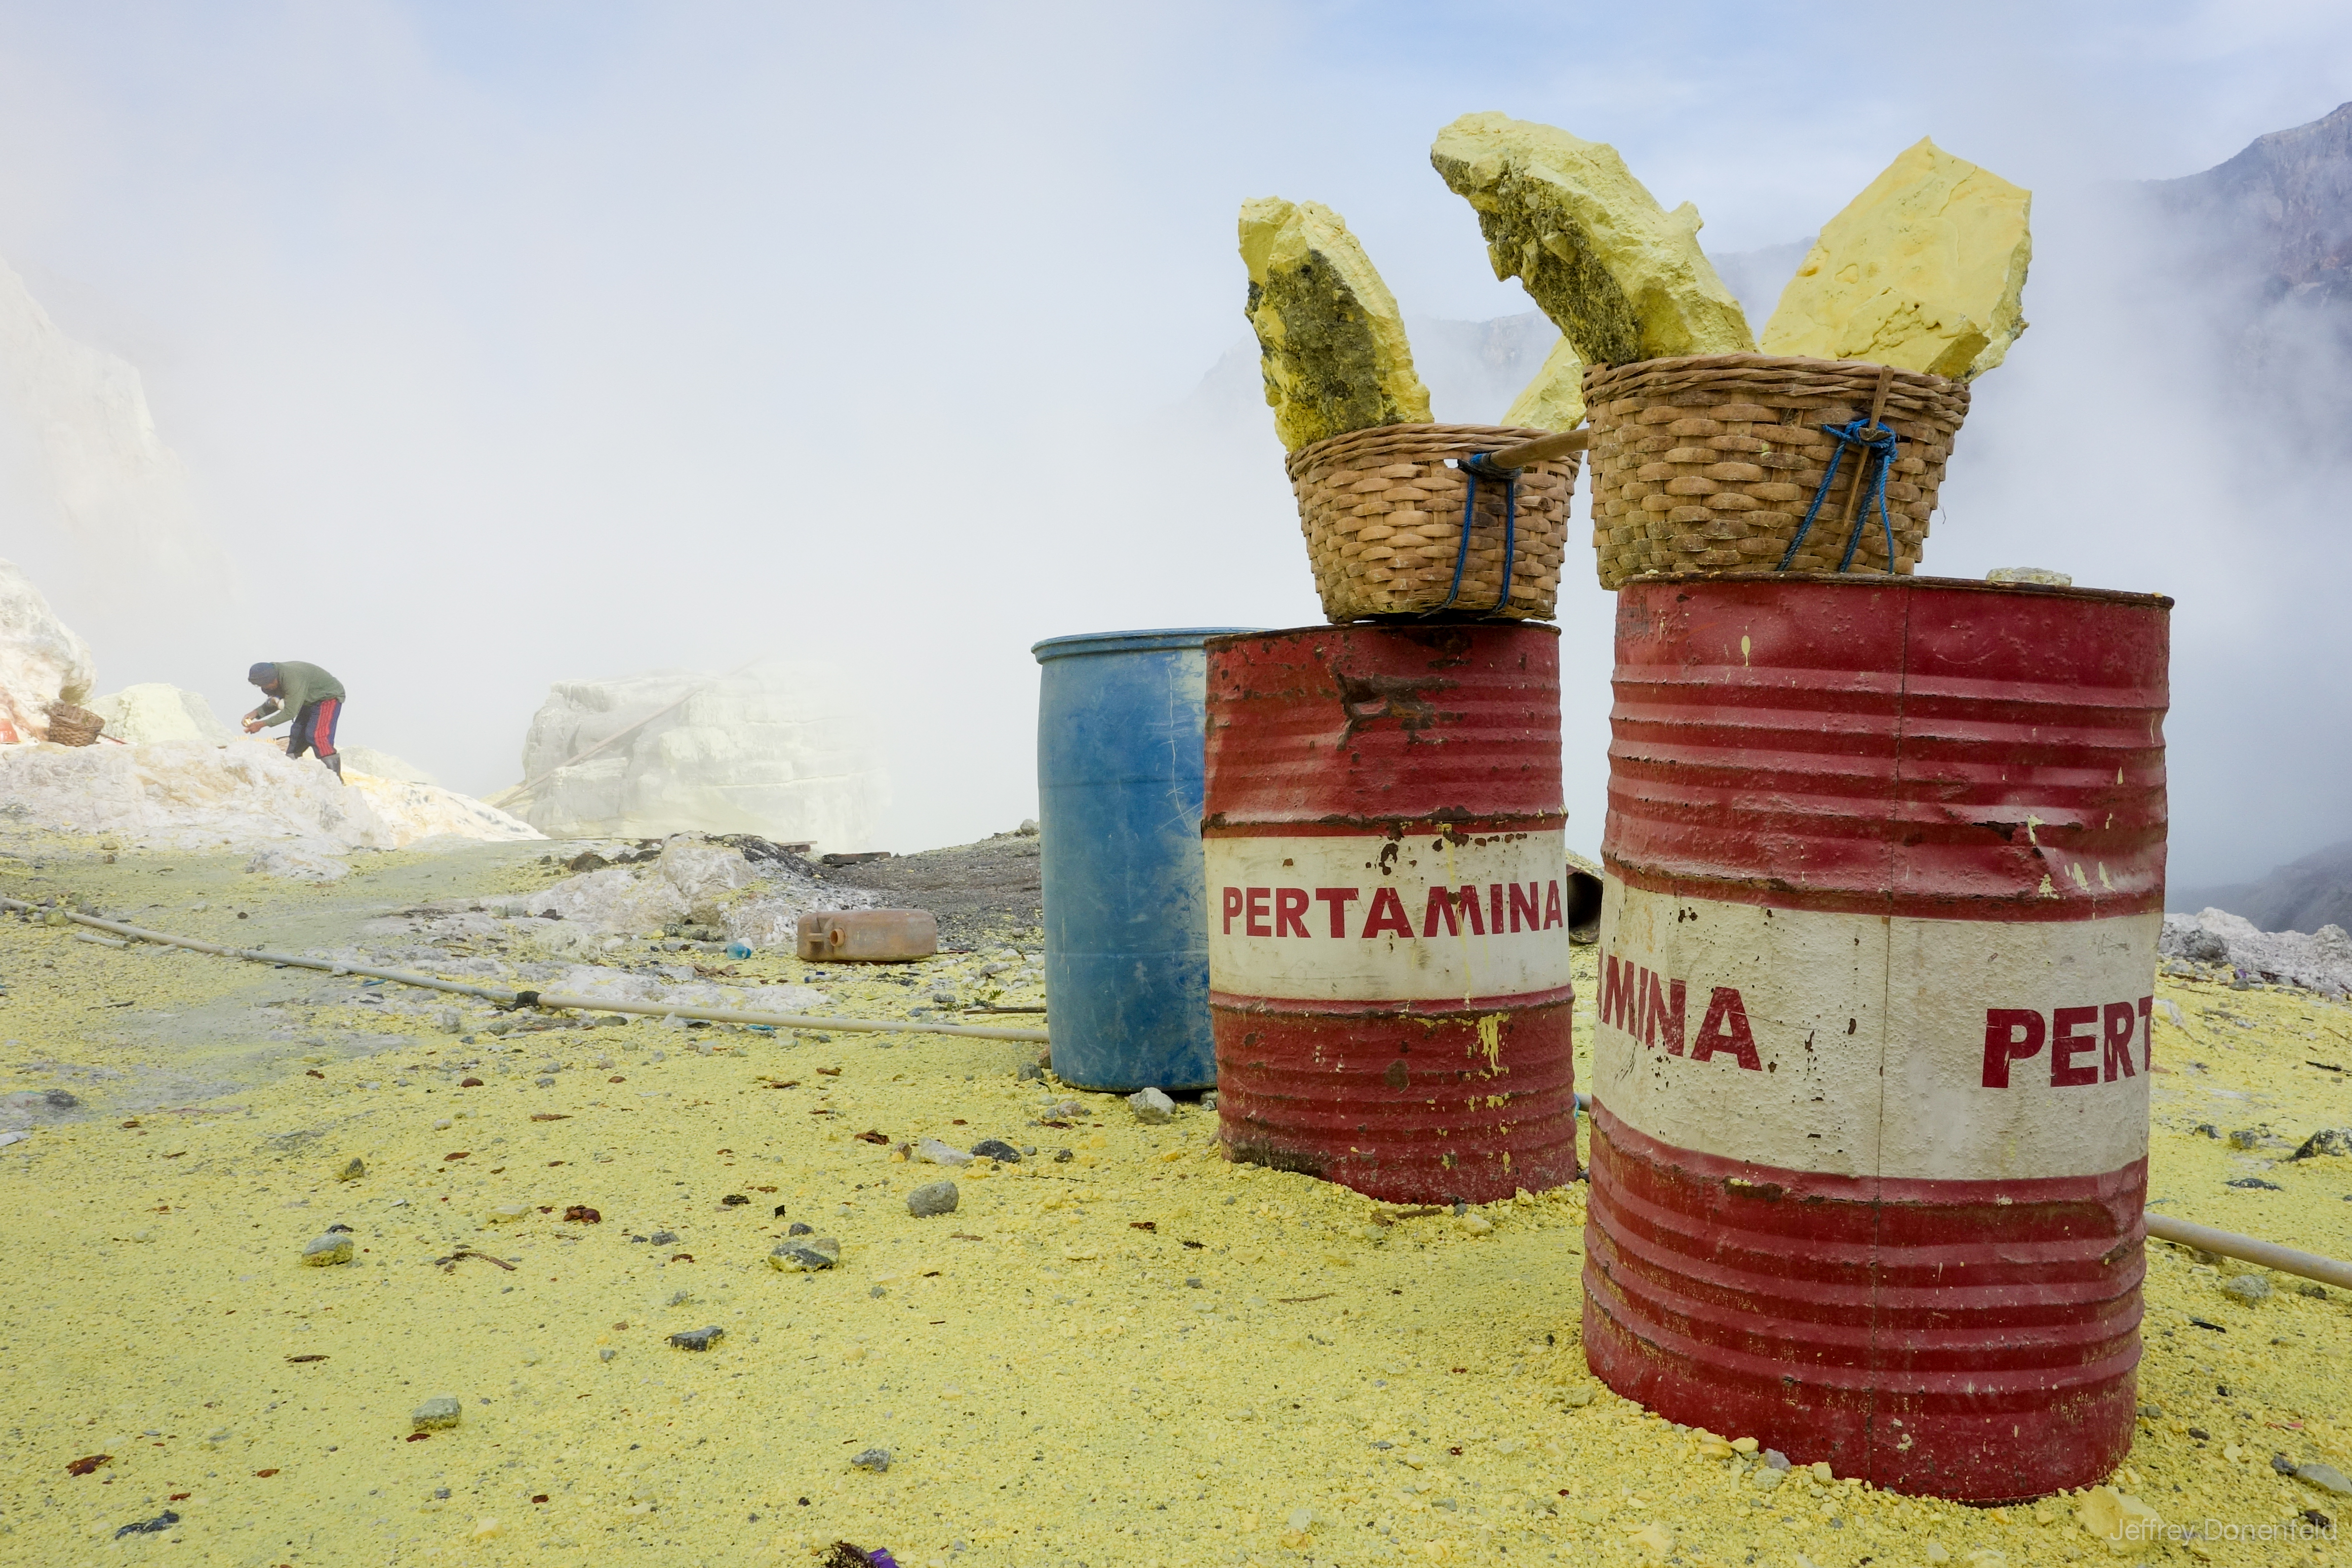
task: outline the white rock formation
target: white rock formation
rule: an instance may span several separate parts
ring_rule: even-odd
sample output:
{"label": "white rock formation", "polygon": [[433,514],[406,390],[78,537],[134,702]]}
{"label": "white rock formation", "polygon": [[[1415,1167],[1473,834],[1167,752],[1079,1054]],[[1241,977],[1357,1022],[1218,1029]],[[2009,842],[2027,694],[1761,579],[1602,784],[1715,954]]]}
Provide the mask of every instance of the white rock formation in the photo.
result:
{"label": "white rock formation", "polygon": [[358,849],[394,849],[446,838],[510,841],[541,837],[525,823],[444,788],[356,776],[341,784],[312,758],[289,759],[277,743],[242,740],[225,745],[182,740],[74,748],[44,744],[0,747],[0,797],[6,817],[22,824],[80,833],[117,835],[144,847],[253,852],[249,868],[268,874],[329,880],[343,874],[342,856]]}
{"label": "white rock formation", "polygon": [[781,841],[809,841],[833,848],[867,848],[887,795],[886,777],[864,721],[854,715],[831,672],[818,668],[767,665],[723,677],[667,670],[618,680],[561,682],[532,721],[524,747],[524,790],[494,801],[558,837],[657,837],[681,832],[745,832]]}
{"label": "white rock formation", "polygon": [[57,617],[41,591],[12,563],[0,559],[0,744],[46,739],[47,729],[47,705],[58,700],[79,704],[88,698],[96,678],[89,647]]}
{"label": "white rock formation", "polygon": [[2352,938],[2340,925],[2325,925],[2315,933],[2263,931],[2250,921],[2216,908],[2207,908],[2195,916],[2166,914],[2159,942],[2159,955],[2202,963],[2226,963],[2248,976],[2293,984],[2339,998],[2352,994]]}
{"label": "white rock formation", "polygon": [[217,745],[236,740],[239,732],[222,721],[202,694],[157,682],[135,684],[117,692],[92,697],[84,705],[106,720],[104,735],[133,744],[159,742],[191,742]]}
{"label": "white rock formation", "polygon": [[359,773],[348,759],[344,773],[345,785],[361,795],[394,834],[398,847],[408,847],[432,838],[508,842],[542,839],[546,837],[525,822],[475,799],[435,784]]}
{"label": "white rock formation", "polygon": [[142,745],[23,746],[0,749],[0,795],[18,820],[63,830],[118,835],[156,847],[250,849],[281,842],[332,856],[358,848],[389,849],[398,846],[397,832],[379,816],[363,794],[348,789],[314,761],[290,759],[276,745],[247,742],[219,747],[183,740]]}

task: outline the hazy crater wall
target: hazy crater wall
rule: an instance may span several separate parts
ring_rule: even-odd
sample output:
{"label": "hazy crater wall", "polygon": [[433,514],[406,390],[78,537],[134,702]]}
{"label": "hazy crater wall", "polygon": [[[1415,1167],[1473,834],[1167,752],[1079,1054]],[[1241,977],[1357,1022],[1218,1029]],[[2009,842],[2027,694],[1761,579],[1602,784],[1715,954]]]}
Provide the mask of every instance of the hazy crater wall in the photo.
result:
{"label": "hazy crater wall", "polygon": [[[662,670],[614,680],[558,682],[532,721],[524,746],[524,777],[536,783],[516,812],[551,836],[651,837],[683,832],[746,832],[845,849],[868,847],[887,796],[887,780],[869,731],[824,669],[771,664],[725,677]],[[593,756],[568,761],[600,744]]]}

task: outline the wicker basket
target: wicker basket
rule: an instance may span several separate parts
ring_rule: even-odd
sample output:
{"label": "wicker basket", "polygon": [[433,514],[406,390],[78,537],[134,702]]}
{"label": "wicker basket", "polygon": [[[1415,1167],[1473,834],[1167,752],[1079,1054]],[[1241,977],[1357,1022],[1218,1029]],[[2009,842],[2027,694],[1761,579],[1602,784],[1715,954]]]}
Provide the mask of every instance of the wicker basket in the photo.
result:
{"label": "wicker basket", "polygon": [[[1287,461],[1316,582],[1327,618],[1335,623],[1394,616],[1426,615],[1444,607],[1455,575],[1467,477],[1447,461],[1551,434],[1544,430],[1435,424],[1377,426],[1347,433],[1298,449]],[[1481,479],[1468,554],[1449,615],[1540,620],[1553,616],[1578,458],[1574,455],[1517,469],[1510,595],[1500,605],[1506,525],[1505,486]]]}
{"label": "wicker basket", "polygon": [[47,705],[47,740],[53,743],[70,746],[89,746],[96,742],[104,726],[104,720],[98,714],[71,703],[58,701]]}
{"label": "wicker basket", "polygon": [[[1883,367],[1869,363],[1738,354],[1664,359],[1587,369],[1583,384],[1592,437],[1593,537],[1601,586],[1613,590],[1629,577],[1658,572],[1774,570],[1796,533],[1838,443],[1820,427],[1869,416]],[[1967,384],[1921,373],[1893,371],[1881,418],[1901,439],[1885,494],[1895,542],[1895,572],[1908,574],[1917,563],[1955,434],[1969,409]],[[1849,453],[1790,569],[1834,572],[1852,531],[1843,525],[1853,485],[1864,465]],[[1885,532],[1874,508],[1855,524],[1862,535],[1852,570],[1886,572]]]}

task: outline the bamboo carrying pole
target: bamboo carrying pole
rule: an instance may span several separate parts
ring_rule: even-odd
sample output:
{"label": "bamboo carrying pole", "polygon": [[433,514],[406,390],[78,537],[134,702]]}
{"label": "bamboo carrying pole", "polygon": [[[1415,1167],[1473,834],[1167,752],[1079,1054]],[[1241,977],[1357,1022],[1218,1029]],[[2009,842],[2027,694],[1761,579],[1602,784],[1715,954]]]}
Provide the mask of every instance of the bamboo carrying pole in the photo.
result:
{"label": "bamboo carrying pole", "polygon": [[[2147,1234],[2158,1239],[2185,1245],[2352,1290],[2352,1264],[2157,1214],[2145,1213]],[[1590,1095],[1580,1092],[1575,1098],[1579,1113],[1590,1114]]]}
{"label": "bamboo carrying pole", "polygon": [[1591,427],[1584,426],[1503,448],[1487,455],[1487,461],[1498,468],[1517,468],[1589,449],[1592,435]]}
{"label": "bamboo carrying pole", "polygon": [[[487,1000],[503,1007],[603,1012],[802,1029],[942,1035],[1044,1044],[1051,1043],[1048,1030],[852,1018],[614,1001],[554,993],[472,985],[412,972],[351,964],[261,950],[236,949],[61,910],[68,921],[131,939],[247,961],[374,978]],[[16,900],[0,899],[0,910],[33,913],[37,906]]]}

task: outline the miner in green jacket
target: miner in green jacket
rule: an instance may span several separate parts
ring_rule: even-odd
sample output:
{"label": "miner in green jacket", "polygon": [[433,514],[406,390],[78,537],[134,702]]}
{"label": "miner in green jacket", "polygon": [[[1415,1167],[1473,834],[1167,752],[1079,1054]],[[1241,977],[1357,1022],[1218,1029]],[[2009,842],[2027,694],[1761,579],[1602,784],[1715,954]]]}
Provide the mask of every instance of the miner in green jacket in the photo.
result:
{"label": "miner in green jacket", "polygon": [[342,760],[334,744],[335,731],[344,702],[345,689],[332,675],[319,667],[295,660],[253,664],[248,672],[248,682],[259,688],[269,700],[242,718],[247,734],[291,720],[293,726],[287,742],[288,755],[298,758],[309,750],[341,780]]}

